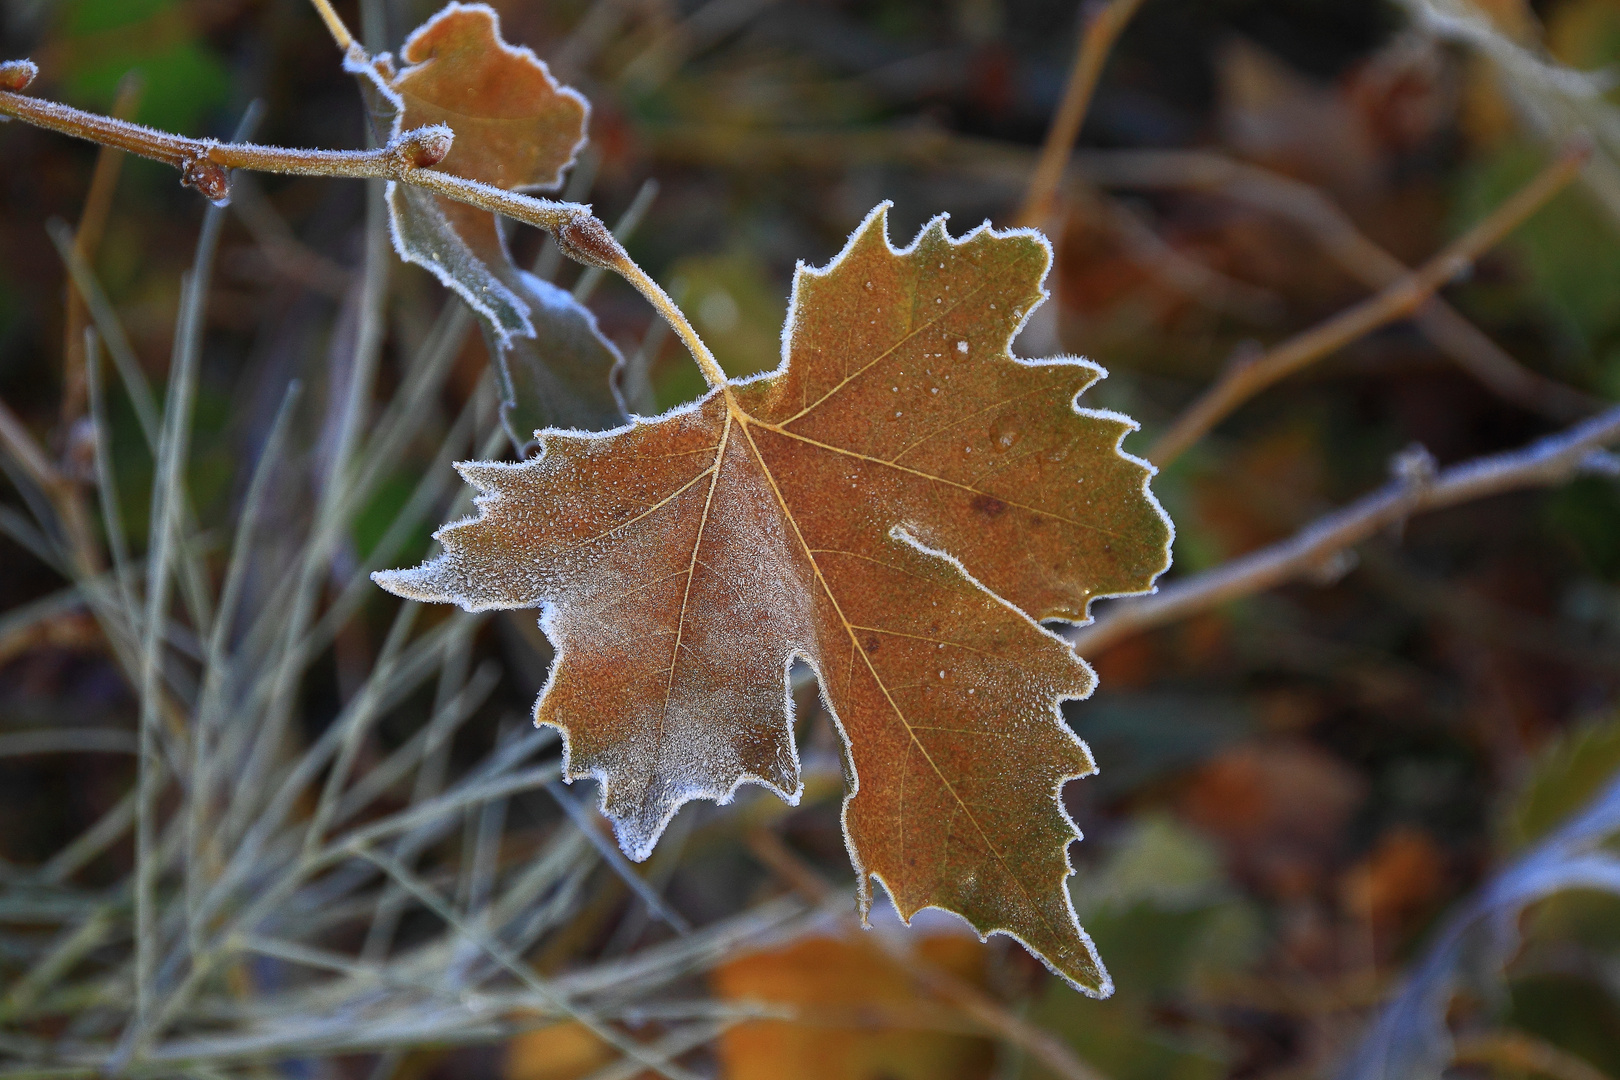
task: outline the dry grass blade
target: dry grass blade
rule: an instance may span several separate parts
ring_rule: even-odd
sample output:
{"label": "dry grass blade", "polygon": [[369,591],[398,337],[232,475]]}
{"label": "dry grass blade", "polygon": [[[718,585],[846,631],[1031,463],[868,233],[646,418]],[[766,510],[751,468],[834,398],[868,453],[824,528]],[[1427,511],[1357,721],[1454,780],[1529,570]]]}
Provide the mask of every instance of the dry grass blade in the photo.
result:
{"label": "dry grass blade", "polygon": [[1521,190],[1425,264],[1380,293],[1257,357],[1240,361],[1196,401],[1155,442],[1146,457],[1161,468],[1175,460],[1241,404],[1278,381],[1372,331],[1413,312],[1438,289],[1468,270],[1473,261],[1514,229],[1578,176],[1590,153],[1585,147],[1566,151]]}
{"label": "dry grass blade", "polygon": [[[75,236],[74,249],[81,258],[92,260],[103,236],[124,157],[123,152],[104,146],[99,152]],[[83,411],[86,400],[86,359],[84,334],[87,314],[81,294],[74,288],[67,291],[64,319],[64,388],[61,412],[63,425],[74,423]],[[120,119],[132,119],[138,106],[143,87],[140,76],[132,71],[120,82],[111,115]]]}
{"label": "dry grass blade", "polygon": [[1107,59],[1116,41],[1144,0],[1110,0],[1105,7],[1090,14],[1089,5],[1081,5],[1084,20],[1075,55],[1058,111],[1053,119],[1016,220],[1019,225],[1033,227],[1041,225],[1047,218]]}

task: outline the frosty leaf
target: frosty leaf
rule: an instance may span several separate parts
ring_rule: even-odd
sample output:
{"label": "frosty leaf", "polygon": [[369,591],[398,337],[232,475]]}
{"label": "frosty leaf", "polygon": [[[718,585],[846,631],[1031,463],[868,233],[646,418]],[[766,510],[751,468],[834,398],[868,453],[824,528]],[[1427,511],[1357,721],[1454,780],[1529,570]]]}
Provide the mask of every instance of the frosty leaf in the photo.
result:
{"label": "frosty leaf", "polygon": [[481,490],[479,517],[441,529],[442,556],[416,569],[376,575],[396,594],[479,609],[537,607],[559,654],[535,715],[566,735],[565,776],[596,778],[623,849],[644,859],[676,809],[694,798],[728,799],[744,781],[768,786],[792,802],[800,790],[786,675],[795,657],[811,663],[845,740],[851,777],[843,821],[864,907],[878,878],[906,918],[927,905],[960,912],[981,932],[1014,934],[1076,987],[1101,995],[1112,986],[1075,917],[1065,882],[1074,827],[1059,801],[1064,782],[1095,771],[1090,754],[1060,718],[1060,702],[1088,695],[1094,680],[1085,663],[1038,619],[1083,620],[1092,598],[1146,590],[1167,564],[1169,524],[1145,486],[1151,469],[1117,449],[1130,420],[1077,408],[1076,396],[1102,373],[1081,360],[1017,361],[1008,352],[1012,337],[1040,299],[1051,251],[1039,234],[981,229],[955,240],[936,219],[905,252],[888,245],[884,206],[874,211],[828,268],[798,270],[780,367],[767,377],[725,385],[691,406],[603,434],[544,432],[541,456],[520,464],[464,463],[461,473]]}
{"label": "frosty leaf", "polygon": [[544,63],[528,49],[509,45],[500,37],[498,15],[487,5],[452,2],[414,32],[403,46],[401,59],[410,65],[393,80],[393,89],[403,101],[405,128],[444,123],[456,132],[456,141],[440,169],[507,189],[554,189],[584,143],[588,104],[575,90],[558,86]]}
{"label": "frosty leaf", "polygon": [[[435,168],[503,188],[533,190],[555,189],[584,141],[589,108],[581,94],[557,84],[544,64],[527,49],[511,46],[501,39],[497,14],[486,5],[451,3],[412,34],[401,52],[407,68],[396,72],[391,58],[351,55],[345,66],[359,77],[381,140],[416,127],[445,123],[456,134],[450,152]],[[597,430],[622,423],[626,416],[611,381],[619,353],[596,329],[592,315],[566,294],[533,290],[534,279],[512,264],[494,214],[405,185],[390,183],[387,194],[392,235],[400,258],[426,268],[462,297],[480,318],[502,391],[502,418],[515,444],[522,447],[539,427],[553,425]]]}
{"label": "frosty leaf", "polygon": [[[439,198],[414,186],[390,183],[387,193],[391,230],[401,258],[430,269],[446,285],[462,296],[483,320],[498,350],[510,345],[512,338],[535,334],[528,306],[495,272],[489,263],[475,253],[453,226]],[[496,268],[506,261],[503,254]]]}
{"label": "frosty leaf", "polygon": [[514,337],[499,355],[498,372],[502,401],[502,421],[520,447],[542,428],[607,429],[622,423],[626,416],[613,388],[622,359],[616,347],[600,332],[594,315],[568,292],[521,270],[518,277],[533,317],[534,333],[529,337]]}

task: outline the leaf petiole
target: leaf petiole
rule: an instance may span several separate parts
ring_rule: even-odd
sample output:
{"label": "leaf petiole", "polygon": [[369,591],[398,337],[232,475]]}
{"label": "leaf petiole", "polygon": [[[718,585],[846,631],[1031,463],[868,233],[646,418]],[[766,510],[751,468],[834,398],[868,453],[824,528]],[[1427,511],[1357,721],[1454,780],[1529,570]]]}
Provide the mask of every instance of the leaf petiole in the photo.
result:
{"label": "leaf petiole", "polygon": [[320,16],[340,49],[347,51],[355,44],[355,40],[341,18],[331,6],[328,0],[311,0],[312,4]]}

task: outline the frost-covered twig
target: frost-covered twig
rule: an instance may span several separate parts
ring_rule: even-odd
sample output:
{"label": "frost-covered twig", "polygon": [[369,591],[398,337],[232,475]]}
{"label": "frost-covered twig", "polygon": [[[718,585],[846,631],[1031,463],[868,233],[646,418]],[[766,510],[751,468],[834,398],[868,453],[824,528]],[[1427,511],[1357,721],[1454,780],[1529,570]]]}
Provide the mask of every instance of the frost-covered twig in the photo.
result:
{"label": "frost-covered twig", "polygon": [[1339,552],[1414,514],[1439,509],[1517,489],[1562,483],[1584,471],[1610,473],[1614,459],[1601,449],[1620,440],[1620,406],[1572,428],[1515,451],[1483,457],[1436,472],[1421,465],[1425,456],[1402,456],[1407,465],[1386,487],[1316,521],[1290,538],[1190,578],[1162,585],[1154,595],[1108,602],[1093,624],[1069,631],[1068,638],[1083,655],[1092,655],[1131,635],[1319,571]]}

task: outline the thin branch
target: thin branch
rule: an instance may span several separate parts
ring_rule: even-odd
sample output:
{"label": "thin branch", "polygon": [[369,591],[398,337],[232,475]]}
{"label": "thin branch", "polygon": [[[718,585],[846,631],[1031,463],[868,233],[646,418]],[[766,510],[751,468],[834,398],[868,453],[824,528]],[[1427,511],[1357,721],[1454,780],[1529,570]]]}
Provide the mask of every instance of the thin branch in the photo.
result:
{"label": "thin branch", "polygon": [[[1123,151],[1088,151],[1078,156],[1079,171],[1090,183],[1107,187],[1192,189],[1213,191],[1256,210],[1284,218],[1309,233],[1333,261],[1368,288],[1384,289],[1411,273],[1410,268],[1359,230],[1347,214],[1319,189],[1281,174],[1207,150],[1127,150]],[[1490,391],[1562,425],[1600,411],[1603,402],[1523,366],[1441,297],[1433,296],[1412,315],[1417,328],[1439,349]]]}
{"label": "thin branch", "polygon": [[1494,246],[1574,179],[1590,156],[1590,148],[1583,145],[1566,151],[1524,187],[1475,226],[1419,268],[1377,294],[1255,358],[1236,365],[1187,409],[1148,451],[1147,458],[1161,468],[1175,459],[1240,405],[1274,383],[1376,329],[1413,312],[1438,289],[1464,273],[1483,252]]}
{"label": "thin branch", "polygon": [[684,340],[710,387],[725,386],[726,375],[688,320],[659,285],[632,260],[607,227],[585,205],[541,199],[431,169],[448,155],[455,135],[448,126],[436,125],[404,132],[380,149],[367,151],[322,151],[192,139],[20,94],[37,76],[37,67],[27,60],[0,63],[0,115],[160,161],[182,170],[182,182],[222,205],[229,197],[228,170],[242,169],[279,174],[390,180],[419,187],[433,193],[529,224],[552,234],[563,253],[587,266],[617,271],[648,299]]}
{"label": "thin branch", "polygon": [[[210,139],[192,139],[20,94],[38,69],[25,60],[1,64],[0,114],[159,161],[181,170],[182,182],[218,202],[229,198],[227,170],[242,169],[279,174],[389,180],[405,183],[553,232],[589,215],[589,207],[527,196],[431,169],[449,153],[454,133],[444,125],[417,128],[403,133],[384,147],[367,151],[330,151],[276,147],[247,143],[223,143]],[[28,78],[10,77],[20,69]]]}
{"label": "thin branch", "polygon": [[1514,451],[1479,458],[1436,472],[1425,453],[1403,455],[1396,479],[1382,489],[1321,518],[1288,539],[1179,582],[1168,584],[1152,595],[1110,603],[1094,624],[1069,630],[1067,638],[1083,655],[1094,655],[1129,636],[1319,571],[1338,553],[1411,516],[1518,489],[1562,483],[1585,471],[1613,473],[1616,462],[1601,449],[1620,440],[1620,406],[1588,421]]}
{"label": "thin branch", "polygon": [[1038,227],[1046,219],[1107,59],[1115,42],[1144,0],[1111,0],[1107,6],[1085,18],[1063,98],[1052,122],[1017,218],[1018,225]]}
{"label": "thin branch", "polygon": [[322,19],[340,50],[347,51],[355,44],[355,40],[340,17],[331,6],[328,0],[310,0]]}

